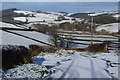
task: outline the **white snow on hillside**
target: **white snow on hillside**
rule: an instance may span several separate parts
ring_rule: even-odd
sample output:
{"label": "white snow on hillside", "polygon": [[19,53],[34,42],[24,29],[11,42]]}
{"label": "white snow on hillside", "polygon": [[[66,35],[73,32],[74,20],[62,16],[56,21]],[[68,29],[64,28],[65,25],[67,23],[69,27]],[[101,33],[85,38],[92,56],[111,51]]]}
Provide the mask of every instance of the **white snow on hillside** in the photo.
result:
{"label": "white snow on hillside", "polygon": [[[75,37],[82,37],[82,36],[90,37],[91,35],[89,34],[88,35],[86,34],[87,35],[81,34],[80,36],[79,34],[69,34],[69,33],[57,33],[62,35],[65,35],[65,36],[75,36]],[[117,39],[118,37],[116,37],[111,35],[92,35],[93,37],[110,37],[110,38],[116,38]],[[75,31],[76,33],[77,31]],[[72,33],[72,31],[71,32]],[[70,32],[70,31],[69,31]],[[79,33],[80,33],[80,32]],[[82,33],[82,32],[81,32]]]}
{"label": "white snow on hillside", "polygon": [[0,31],[0,46],[2,43],[2,31]]}
{"label": "white snow on hillside", "polygon": [[26,15],[27,14],[33,15],[32,14],[36,17],[26,17],[28,18],[24,17],[15,17],[14,20],[23,21],[23,22],[27,20],[25,19],[28,19],[30,23],[31,22],[38,21],[43,21],[44,20],[50,22],[50,21],[54,21],[54,19],[57,19],[58,15],[51,14],[47,13],[49,14],[45,13],[39,13],[27,11],[13,11],[16,13],[22,13]]}
{"label": "white snow on hillside", "polygon": [[115,18],[118,19],[120,16],[120,14],[116,14],[112,16]]}
{"label": "white snow on hillside", "polygon": [[44,44],[31,40],[17,35],[3,31],[0,30],[0,31],[2,34],[1,39],[2,37],[2,41],[1,40],[0,43],[1,41],[3,46],[4,45],[9,45],[7,44],[16,45],[22,45],[27,47],[31,44],[41,45],[45,45]]}
{"label": "white snow on hillside", "polygon": [[21,21],[25,22],[27,18],[25,17],[15,17],[14,20]]}
{"label": "white snow on hillside", "polygon": [[89,14],[89,16],[95,16],[102,15],[107,13],[109,12],[102,12],[104,13],[99,13]]}
{"label": "white snow on hillside", "polygon": [[4,27],[11,28],[21,28],[16,26],[15,25],[3,22],[0,22],[0,27]]}
{"label": "white snow on hillside", "polygon": [[76,13],[70,13],[66,16],[70,16],[74,14]]}
{"label": "white snow on hillside", "polygon": [[47,12],[55,15],[64,16],[64,14],[58,12],[54,12],[48,11]]}
{"label": "white snow on hillside", "polygon": [[[25,38],[21,36],[20,36],[10,33],[0,30],[0,44],[5,45],[11,44],[12,45],[23,45],[27,47],[31,44],[44,45],[44,44],[38,42]],[[19,34],[32,38],[37,40],[42,41],[46,43],[50,43],[49,40],[49,36],[45,34],[33,31],[21,31],[9,30],[9,31]],[[12,24],[1,22],[0,23],[2,26],[0,26],[1,27],[16,28],[21,28],[23,27],[18,27]]]}
{"label": "white snow on hillside", "polygon": [[[89,12],[82,12],[85,13],[89,13],[88,16],[96,16],[108,13],[109,12],[104,12],[94,13],[90,14],[92,13],[88,11]],[[70,16],[74,14],[77,14],[75,13],[69,13],[68,16]]]}
{"label": "white snow on hillside", "polygon": [[[28,17],[14,17],[14,20],[25,22],[28,18],[28,22],[35,22],[33,23],[38,22],[41,24],[42,24],[48,23],[46,24],[55,23],[55,24],[58,23],[68,22],[72,23],[75,21],[70,19],[73,19],[70,17],[64,16],[66,19],[69,19],[67,20],[55,21],[59,19],[57,18],[63,16],[61,13],[51,12],[52,13],[48,12],[50,13],[41,12],[41,13],[26,11],[22,11],[16,10],[18,11],[14,11],[14,12],[19,14],[22,13],[26,15],[30,14],[28,15],[33,15],[36,17],[30,17],[32,16]],[[76,18],[77,21],[82,21],[80,19]],[[44,22],[45,23],[43,23],[43,22]]]}
{"label": "white snow on hillside", "polygon": [[22,13],[26,15],[29,14],[33,14],[35,12],[27,11],[16,10],[13,12],[18,13],[20,13],[18,14]]}
{"label": "white snow on hillside", "polygon": [[97,27],[96,31],[98,31],[105,30],[109,32],[109,33],[118,32],[118,27],[120,24],[118,23],[110,23],[112,24],[108,24],[102,25]]}
{"label": "white snow on hillside", "polygon": [[[105,37],[101,38],[92,38],[95,40],[99,40],[103,41],[107,40],[112,41],[118,41],[118,38],[114,39],[110,38],[112,39],[108,38],[103,38]],[[74,37],[74,39],[82,39],[87,40],[91,40],[91,38],[87,37]],[[62,36],[64,38],[68,38],[66,36]]]}
{"label": "white snow on hillside", "polygon": [[42,41],[46,43],[50,43],[49,40],[49,35],[44,34],[39,32],[33,31],[17,31],[9,30],[9,31],[17,33],[31,38]]}

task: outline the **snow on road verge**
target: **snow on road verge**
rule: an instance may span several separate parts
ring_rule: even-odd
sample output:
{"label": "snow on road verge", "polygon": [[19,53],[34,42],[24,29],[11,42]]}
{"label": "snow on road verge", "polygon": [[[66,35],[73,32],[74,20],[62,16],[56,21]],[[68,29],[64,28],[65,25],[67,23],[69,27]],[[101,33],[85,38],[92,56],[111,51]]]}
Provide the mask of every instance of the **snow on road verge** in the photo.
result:
{"label": "snow on road verge", "polygon": [[116,53],[101,53],[94,56],[97,56],[95,57],[102,59],[102,60],[106,60],[107,61],[109,65],[108,69],[107,69],[112,77],[118,78],[118,76],[119,72],[117,71],[119,71],[118,66],[120,66],[120,65],[117,65],[117,64],[113,66],[112,66],[109,64],[115,63],[119,63],[119,59],[118,61],[119,57]]}
{"label": "snow on road verge", "polygon": [[[55,66],[60,64],[58,63],[62,64],[60,63],[71,59],[71,55],[67,53],[70,52],[68,53],[73,52],[75,51],[72,51],[68,50],[70,51],[62,50],[63,49],[60,50],[55,53],[41,53],[37,56],[33,57],[34,62],[41,65],[48,66]],[[41,55],[42,55],[42,56],[41,57]]]}
{"label": "snow on road verge", "polygon": [[9,69],[9,70],[5,72],[5,71],[0,70],[0,74],[2,74],[0,77],[0,78],[4,79],[9,78],[40,78],[48,74],[49,73],[45,67],[43,66],[41,66],[37,64],[24,64],[24,65],[16,67],[17,68]]}

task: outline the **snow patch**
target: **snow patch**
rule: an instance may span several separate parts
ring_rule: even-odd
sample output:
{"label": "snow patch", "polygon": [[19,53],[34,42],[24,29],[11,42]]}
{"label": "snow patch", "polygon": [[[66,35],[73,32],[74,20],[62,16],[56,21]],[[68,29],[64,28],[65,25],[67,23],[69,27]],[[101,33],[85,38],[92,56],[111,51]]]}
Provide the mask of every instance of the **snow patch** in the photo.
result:
{"label": "snow patch", "polygon": [[15,25],[3,22],[0,22],[0,27],[4,27],[11,28],[21,28],[16,26]]}
{"label": "snow patch", "polygon": [[102,25],[97,27],[96,31],[106,30],[107,31],[111,33],[116,32],[118,32],[118,27],[120,24],[118,23],[110,23],[112,24],[108,24]]}
{"label": "snow patch", "polygon": [[[4,71],[0,70],[0,74],[1,72],[2,74],[0,77],[1,79],[12,78],[27,78],[25,79],[34,78],[40,78],[49,74],[46,73],[49,73],[47,69],[43,66],[41,66],[37,64],[24,64],[22,65],[12,69],[8,69],[10,70]],[[42,73],[43,72],[45,73]]]}

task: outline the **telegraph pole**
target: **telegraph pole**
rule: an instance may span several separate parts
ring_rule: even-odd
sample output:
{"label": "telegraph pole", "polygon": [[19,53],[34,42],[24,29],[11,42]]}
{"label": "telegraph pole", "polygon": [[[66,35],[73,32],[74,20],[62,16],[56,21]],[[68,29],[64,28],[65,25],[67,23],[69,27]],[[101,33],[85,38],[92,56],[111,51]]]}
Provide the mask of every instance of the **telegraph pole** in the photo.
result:
{"label": "telegraph pole", "polygon": [[92,35],[93,31],[93,16],[91,16],[91,44],[93,44],[93,33]]}
{"label": "telegraph pole", "polygon": [[[120,23],[119,25],[120,21],[120,17],[118,16],[118,36],[119,34],[118,43],[119,41],[118,46],[118,50],[120,53]],[[120,14],[120,0],[118,3],[118,14],[119,16]]]}
{"label": "telegraph pole", "polygon": [[[120,53],[120,38],[119,36],[118,43],[118,53]],[[120,15],[120,0],[118,3],[118,12],[119,14],[118,15]],[[118,34],[120,37],[120,27],[119,22],[118,23]],[[118,56],[118,62],[120,62],[120,56]],[[120,17],[118,16],[118,21],[119,21],[120,21]],[[120,79],[120,74],[117,75],[119,76],[118,79]],[[120,70],[120,66],[119,65],[118,70]]]}

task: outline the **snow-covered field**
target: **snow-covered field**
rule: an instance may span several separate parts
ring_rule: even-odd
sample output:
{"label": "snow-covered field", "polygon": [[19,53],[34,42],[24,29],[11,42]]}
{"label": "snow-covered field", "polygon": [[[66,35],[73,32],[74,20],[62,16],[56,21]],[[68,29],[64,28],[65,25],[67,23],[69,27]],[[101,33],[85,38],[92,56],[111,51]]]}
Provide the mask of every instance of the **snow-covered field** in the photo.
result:
{"label": "snow-covered field", "polygon": [[[41,24],[48,24],[49,25],[51,23],[56,23],[54,24],[58,23],[57,24],[59,23],[68,22],[72,23],[76,21],[72,20],[73,18],[62,15],[64,14],[51,12],[47,13],[42,12],[40,13],[27,11],[17,10],[15,11],[14,12],[19,14],[22,13],[25,15],[30,15],[30,17],[14,17],[14,20],[25,22],[27,18],[28,20],[28,22],[37,23],[39,22]],[[65,20],[66,19],[68,20],[55,21],[58,20],[59,17],[62,17],[60,16],[64,16]],[[76,18],[77,21],[81,21],[81,19]],[[32,16],[33,14],[34,16],[35,17]],[[44,23],[44,21],[45,21],[45,22]]]}
{"label": "snow-covered field", "polygon": [[[110,38],[106,38],[102,37],[104,38],[93,38],[93,40],[97,40],[106,41],[104,40],[109,41],[118,41],[118,38],[114,39]],[[75,39],[79,39],[90,40],[92,38],[88,37],[74,37]],[[61,36],[64,38],[66,38],[66,36]]]}
{"label": "snow-covered field", "polygon": [[116,14],[112,16],[115,18],[118,19],[120,16],[120,14]]}
{"label": "snow-covered field", "polygon": [[112,24],[108,24],[102,25],[97,27],[96,31],[98,31],[105,30],[109,32],[109,33],[118,32],[118,28],[120,24],[118,23],[110,23]]}
{"label": "snow-covered field", "polygon": [[22,45],[27,47],[32,44],[41,45],[45,45],[38,42],[25,38],[14,34],[10,33],[0,30],[0,33],[2,33],[1,39],[3,40],[1,41],[0,42],[2,42],[2,45],[9,45],[7,44],[14,45]]}
{"label": "snow-covered field", "polygon": [[[74,33],[73,34],[69,34],[69,33],[57,33],[61,35],[64,35],[64,36],[70,36],[71,35],[71,36],[75,36],[75,37],[82,37],[83,35],[84,37],[90,37],[91,36],[90,34],[87,35],[87,34],[85,35],[85,34],[81,34],[81,35]],[[106,37],[115,38],[117,39],[118,37],[112,36],[112,35],[98,35],[96,34],[96,35],[93,34],[92,36],[96,38],[96,37],[105,37],[106,38]],[[77,32],[77,31],[76,31]],[[71,33],[72,33],[72,32]],[[82,32],[81,32],[82,33]]]}
{"label": "snow-covered field", "polygon": [[9,30],[9,31],[17,33],[31,38],[42,41],[43,42],[50,43],[49,38],[50,36],[39,32],[33,31],[17,31]]}
{"label": "snow-covered field", "polygon": [[0,22],[0,27],[4,27],[11,28],[21,28],[16,26],[15,25],[3,22]]}
{"label": "snow-covered field", "polygon": [[[46,45],[35,41],[21,36],[11,33],[1,30],[0,31],[0,44],[3,45],[9,45],[7,44],[14,45],[22,45],[27,47],[32,44],[41,45]],[[9,31],[22,35],[32,38],[37,40],[42,41],[46,43],[49,43],[50,45],[49,39],[49,35],[48,35],[41,33],[33,31],[22,31],[8,30]],[[0,27],[14,28],[18,28],[23,29],[22,27],[18,27],[12,24],[1,22],[0,21],[1,26]]]}

